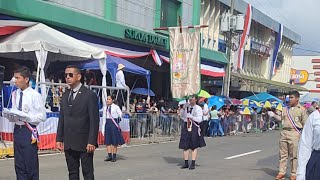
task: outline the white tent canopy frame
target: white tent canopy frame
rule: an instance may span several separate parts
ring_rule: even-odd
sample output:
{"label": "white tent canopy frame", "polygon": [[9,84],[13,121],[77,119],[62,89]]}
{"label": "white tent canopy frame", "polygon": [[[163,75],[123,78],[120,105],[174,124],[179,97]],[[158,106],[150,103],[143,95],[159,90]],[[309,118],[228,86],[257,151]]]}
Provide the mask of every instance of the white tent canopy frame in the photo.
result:
{"label": "white tent canopy frame", "polygon": [[[99,64],[101,72],[103,76],[102,82],[102,86],[106,86],[106,76],[107,72],[106,59],[106,55],[103,49],[100,49],[60,32],[41,23],[38,23],[34,25],[19,31],[5,38],[0,40],[0,56],[5,57],[10,57],[22,59],[35,60],[37,61],[37,71],[36,84],[45,82],[45,72],[44,74],[45,65],[51,63],[49,62],[57,60],[64,61],[72,61],[81,59],[85,60],[93,58],[94,59],[100,59]],[[45,102],[47,94],[46,93],[46,85],[41,83],[40,87],[42,96]],[[56,58],[48,59],[48,52],[53,53],[58,56],[50,56]],[[106,106],[105,101],[103,101],[104,112],[103,114],[105,118]],[[104,99],[106,99],[107,95],[106,89],[102,94]]]}

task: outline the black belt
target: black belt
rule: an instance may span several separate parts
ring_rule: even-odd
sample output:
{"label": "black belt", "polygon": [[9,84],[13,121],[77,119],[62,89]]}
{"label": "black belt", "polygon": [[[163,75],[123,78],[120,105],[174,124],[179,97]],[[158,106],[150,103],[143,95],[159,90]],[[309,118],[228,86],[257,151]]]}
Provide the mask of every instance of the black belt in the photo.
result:
{"label": "black belt", "polygon": [[[21,129],[22,128],[29,128],[25,125],[19,125],[15,124],[15,128]],[[37,126],[30,124],[31,127],[34,128]]]}

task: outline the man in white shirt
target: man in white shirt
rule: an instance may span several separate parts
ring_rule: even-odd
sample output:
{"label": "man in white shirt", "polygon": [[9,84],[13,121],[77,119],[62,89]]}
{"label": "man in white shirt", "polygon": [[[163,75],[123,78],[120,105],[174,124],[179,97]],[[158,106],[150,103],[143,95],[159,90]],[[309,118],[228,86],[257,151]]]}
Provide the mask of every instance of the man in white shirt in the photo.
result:
{"label": "man in white shirt", "polygon": [[[181,134],[181,136],[179,144],[179,149],[183,149],[183,152],[185,163],[180,169],[184,169],[188,168],[191,170],[195,169],[195,163],[197,155],[197,148],[206,146],[203,136],[201,136],[201,132],[200,123],[202,122],[202,118],[203,114],[201,107],[196,104],[197,100],[196,101],[196,97],[192,96],[189,100],[189,104],[187,103],[185,104],[183,108],[180,112],[180,116],[184,121],[185,122],[182,127]],[[188,161],[189,157],[189,150],[191,150],[192,162],[190,166],[189,165]]]}
{"label": "man in white shirt", "polygon": [[201,123],[201,134],[202,136],[206,136],[208,133],[207,134],[208,125],[208,121],[210,116],[209,112],[208,103],[207,105],[208,101],[207,97],[204,101],[203,107],[202,112],[203,110],[203,121]]}
{"label": "man in white shirt", "polygon": [[[116,75],[116,87],[125,88],[129,89],[130,88],[126,85],[125,78],[123,71],[123,69],[126,67],[122,64],[118,64],[118,67]],[[121,98],[118,97],[118,94],[120,93],[117,93],[116,99],[118,102],[119,107],[122,108],[122,107],[125,103],[126,99],[126,91],[122,90],[120,90]]]}
{"label": "man in white shirt", "polygon": [[320,161],[320,114],[318,110],[312,113],[309,117],[303,129],[300,139],[298,150],[298,161],[297,176],[297,180],[316,180],[320,179],[320,168],[319,170]]}
{"label": "man in white shirt", "polygon": [[46,111],[42,97],[40,94],[29,86],[29,82],[31,75],[30,70],[26,67],[21,67],[14,72],[15,84],[19,89],[18,89],[12,93],[12,108],[11,112],[14,112],[19,118],[14,118],[9,121],[15,122],[14,133],[14,148],[15,168],[17,179],[26,179],[39,180],[39,173],[38,148],[37,144],[38,140],[38,133],[36,127],[40,122],[44,122],[46,119]]}

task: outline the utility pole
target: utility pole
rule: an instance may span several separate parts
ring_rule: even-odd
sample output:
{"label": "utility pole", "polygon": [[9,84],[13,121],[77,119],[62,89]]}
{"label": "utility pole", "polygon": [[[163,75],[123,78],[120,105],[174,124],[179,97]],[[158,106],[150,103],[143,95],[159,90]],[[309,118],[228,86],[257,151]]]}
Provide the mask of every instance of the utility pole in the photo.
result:
{"label": "utility pole", "polygon": [[[230,30],[227,34],[226,32],[228,44],[227,42],[228,51],[227,54],[228,58],[228,62],[226,68],[224,80],[223,87],[223,95],[229,97],[230,88],[231,74],[231,55],[232,47],[231,49],[232,43],[232,39],[233,33],[231,28]],[[234,12],[234,0],[231,0],[230,13],[232,16]]]}

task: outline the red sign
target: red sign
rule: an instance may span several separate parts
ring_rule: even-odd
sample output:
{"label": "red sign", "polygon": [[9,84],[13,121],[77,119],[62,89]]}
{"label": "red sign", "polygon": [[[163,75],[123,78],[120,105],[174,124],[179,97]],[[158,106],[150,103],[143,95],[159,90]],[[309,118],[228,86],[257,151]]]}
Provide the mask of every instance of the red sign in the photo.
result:
{"label": "red sign", "polygon": [[320,63],[320,59],[312,59],[312,63]]}

